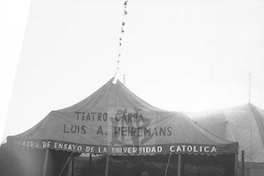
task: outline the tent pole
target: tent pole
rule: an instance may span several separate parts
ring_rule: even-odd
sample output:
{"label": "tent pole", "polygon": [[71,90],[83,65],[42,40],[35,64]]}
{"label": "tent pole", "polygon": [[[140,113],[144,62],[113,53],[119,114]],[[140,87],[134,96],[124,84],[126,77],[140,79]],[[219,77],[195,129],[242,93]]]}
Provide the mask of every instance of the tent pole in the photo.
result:
{"label": "tent pole", "polygon": [[46,149],[45,153],[45,157],[43,171],[43,176],[47,176],[47,169],[48,159],[49,153],[49,149]]}
{"label": "tent pole", "polygon": [[236,152],[234,158],[234,176],[238,176],[238,152]]}
{"label": "tent pole", "polygon": [[242,176],[245,176],[245,171],[244,158],[244,150],[242,150],[241,158],[242,166]]}
{"label": "tent pole", "polygon": [[110,155],[106,154],[106,163],[105,176],[108,176],[108,172],[109,162],[109,156]]}
{"label": "tent pole", "polygon": [[71,176],[74,176],[74,155],[72,155],[72,165]]}
{"label": "tent pole", "polygon": [[89,159],[89,171],[91,174],[91,170],[92,160],[92,154],[90,154]]}
{"label": "tent pole", "polygon": [[181,176],[181,155],[179,152],[178,157],[178,163],[177,176]]}

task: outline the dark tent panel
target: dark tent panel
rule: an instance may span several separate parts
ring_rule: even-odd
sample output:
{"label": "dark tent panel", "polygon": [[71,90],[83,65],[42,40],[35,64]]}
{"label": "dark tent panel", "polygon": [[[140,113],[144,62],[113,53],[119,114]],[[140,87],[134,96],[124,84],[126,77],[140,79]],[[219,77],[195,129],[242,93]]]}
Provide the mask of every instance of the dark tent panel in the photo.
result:
{"label": "dark tent panel", "polygon": [[44,150],[28,149],[23,149],[19,148],[16,146],[11,146],[7,144],[3,144],[0,148],[0,175],[7,176],[22,175],[20,176],[33,175],[39,175],[42,173],[44,161],[44,156],[45,152]]}
{"label": "dark tent panel", "polygon": [[[122,175],[130,176],[134,176],[141,175],[142,172],[147,171],[149,175],[158,176],[163,176],[168,168],[166,175],[169,176],[174,176],[177,171],[177,155],[172,154],[169,161],[169,155],[150,156],[140,157],[111,157],[109,165],[111,169],[109,171],[109,176],[124,176]],[[216,176],[233,175],[234,169],[232,159],[235,158],[231,155],[224,155],[211,157],[209,156],[202,156],[184,154],[182,158],[182,174],[188,176],[204,175],[207,176],[213,175]],[[75,160],[75,170],[74,175],[79,176],[87,174],[94,176],[104,176],[105,161],[105,157],[103,156],[99,158],[101,159],[93,160],[93,172],[88,172],[89,158],[83,157],[77,157]]]}
{"label": "dark tent panel", "polygon": [[[0,148],[0,175],[7,176],[15,176],[13,175],[21,176],[42,175],[44,167],[45,155],[45,150],[34,149],[28,148],[21,148],[17,146],[11,146],[7,144],[3,144]],[[71,153],[62,151],[50,150],[48,160],[47,171],[47,175],[52,176],[58,176],[62,170],[67,160]],[[68,167],[65,167],[62,173],[62,176],[68,174]]]}

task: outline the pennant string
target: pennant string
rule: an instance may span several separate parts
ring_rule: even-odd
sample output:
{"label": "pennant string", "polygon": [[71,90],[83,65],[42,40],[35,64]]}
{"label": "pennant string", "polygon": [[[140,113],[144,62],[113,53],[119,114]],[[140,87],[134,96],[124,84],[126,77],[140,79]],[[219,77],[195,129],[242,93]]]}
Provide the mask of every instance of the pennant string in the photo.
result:
{"label": "pennant string", "polygon": [[128,13],[127,14],[127,10],[126,7],[127,9],[128,0],[125,0],[124,4],[124,8],[123,19],[121,24],[121,28],[119,40],[119,46],[117,58],[117,66],[115,74],[114,78],[115,77],[116,77],[119,70],[119,66],[121,54],[122,48],[123,35],[125,31],[124,29],[125,25],[125,18]]}

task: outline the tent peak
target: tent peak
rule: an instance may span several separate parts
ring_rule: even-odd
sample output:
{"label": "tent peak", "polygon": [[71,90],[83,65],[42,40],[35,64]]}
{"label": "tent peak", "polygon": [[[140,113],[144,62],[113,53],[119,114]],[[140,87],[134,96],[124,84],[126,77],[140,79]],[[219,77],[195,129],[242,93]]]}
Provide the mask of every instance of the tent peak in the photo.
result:
{"label": "tent peak", "polygon": [[112,80],[112,84],[116,84],[118,80],[118,78],[117,77],[113,77]]}
{"label": "tent peak", "polygon": [[113,76],[112,80],[111,78],[112,84],[116,84],[118,81],[118,83],[122,83],[123,84],[119,79],[119,78],[115,76],[114,78]]}

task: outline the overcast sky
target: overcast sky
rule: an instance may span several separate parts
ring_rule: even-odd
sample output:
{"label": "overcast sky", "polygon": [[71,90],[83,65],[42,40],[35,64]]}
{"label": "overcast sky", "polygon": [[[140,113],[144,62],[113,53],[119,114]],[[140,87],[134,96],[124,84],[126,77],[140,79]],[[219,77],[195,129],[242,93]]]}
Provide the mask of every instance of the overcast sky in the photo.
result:
{"label": "overcast sky", "polygon": [[[2,45],[5,49],[2,53],[5,60],[1,66],[1,77],[4,82],[4,89],[1,93],[7,98],[3,100],[3,106],[6,110],[1,118],[1,125],[7,117],[3,138],[23,132],[37,123],[51,111],[68,107],[82,100],[91,94],[113,77],[117,66],[117,55],[121,53],[118,77],[122,82],[125,73],[125,84],[130,90],[149,103],[163,109],[179,111],[198,111],[231,107],[246,104],[249,99],[249,78],[247,74],[251,73],[251,102],[264,110],[264,1],[260,0],[197,0],[139,0],[130,0],[125,10],[129,13],[123,18],[125,0],[34,0],[21,3],[11,0],[9,11],[5,10],[1,15],[1,21],[6,22],[9,29],[1,32],[5,40]],[[122,22],[125,22],[123,35],[121,35]],[[122,47],[119,48],[120,36]],[[7,23],[5,11],[8,15]],[[9,36],[4,34],[8,30]]]}

